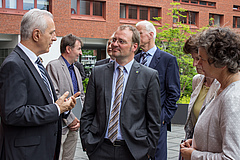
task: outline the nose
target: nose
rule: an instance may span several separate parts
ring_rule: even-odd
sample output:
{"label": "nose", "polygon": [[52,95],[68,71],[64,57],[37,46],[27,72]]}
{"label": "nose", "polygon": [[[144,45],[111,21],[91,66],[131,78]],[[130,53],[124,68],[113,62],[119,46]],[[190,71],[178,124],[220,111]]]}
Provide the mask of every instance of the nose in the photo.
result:
{"label": "nose", "polygon": [[193,65],[193,66],[197,66],[199,61],[200,60],[195,60],[194,58]]}
{"label": "nose", "polygon": [[52,41],[56,41],[57,40],[56,36],[56,32],[55,31],[52,35]]}
{"label": "nose", "polygon": [[80,49],[79,55],[82,55],[82,50]]}

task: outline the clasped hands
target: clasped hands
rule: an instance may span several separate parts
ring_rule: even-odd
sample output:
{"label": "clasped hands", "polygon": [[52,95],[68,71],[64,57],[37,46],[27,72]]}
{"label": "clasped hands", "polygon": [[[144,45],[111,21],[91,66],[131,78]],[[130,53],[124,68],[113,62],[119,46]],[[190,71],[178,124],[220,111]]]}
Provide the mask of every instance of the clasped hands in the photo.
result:
{"label": "clasped hands", "polygon": [[59,107],[60,109],[60,113],[61,113],[71,110],[76,104],[76,96],[77,98],[80,94],[80,92],[75,93],[74,95],[68,98],[66,97],[70,94],[69,93],[67,90],[56,102],[56,103]]}
{"label": "clasped hands", "polygon": [[192,139],[189,139],[180,144],[180,146],[181,150],[180,148],[181,155],[184,159],[185,160],[191,160],[191,156],[192,152],[196,149],[192,148]]}

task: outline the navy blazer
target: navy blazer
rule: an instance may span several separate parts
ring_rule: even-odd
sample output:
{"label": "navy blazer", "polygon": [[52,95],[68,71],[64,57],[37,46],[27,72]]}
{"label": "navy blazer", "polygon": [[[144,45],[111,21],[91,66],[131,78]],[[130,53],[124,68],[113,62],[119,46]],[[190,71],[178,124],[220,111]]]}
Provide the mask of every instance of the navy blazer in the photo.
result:
{"label": "navy blazer", "polygon": [[[168,126],[167,125],[168,130],[171,130],[171,120],[175,113],[177,109],[177,105],[176,103],[178,100],[180,96],[180,80],[179,69],[176,57],[166,52],[162,51],[158,48],[157,49],[150,63],[149,67],[154,69],[158,71],[160,83],[161,93],[161,104],[162,108],[161,117],[161,122],[165,122]],[[140,62],[141,55],[140,53],[136,55],[135,56],[135,60],[139,62]]]}
{"label": "navy blazer", "polygon": [[[49,95],[46,87],[40,75],[26,54],[17,46],[12,53],[5,59],[0,69],[0,113],[1,117],[0,134],[0,159],[7,159],[11,160],[16,159],[33,160],[49,160],[58,159],[60,149],[61,135],[61,117],[57,108],[52,99]],[[57,98],[50,78],[45,70],[48,79],[53,92],[54,102]]]}

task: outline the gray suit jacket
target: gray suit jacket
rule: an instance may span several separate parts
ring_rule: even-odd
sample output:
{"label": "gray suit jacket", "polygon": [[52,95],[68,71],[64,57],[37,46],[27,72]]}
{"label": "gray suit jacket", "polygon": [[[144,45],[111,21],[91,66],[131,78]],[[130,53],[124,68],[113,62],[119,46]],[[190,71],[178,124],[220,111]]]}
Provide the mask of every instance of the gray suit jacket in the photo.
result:
{"label": "gray suit jacket", "polygon": [[[4,61],[0,69],[0,114],[1,118],[0,133],[0,160],[13,160],[17,159],[32,160],[53,160],[54,158],[58,159],[61,140],[61,116],[59,116],[59,112],[56,105],[54,104],[42,79],[36,68],[24,52],[17,46],[9,56]],[[46,74],[49,80],[54,97],[55,102],[57,99],[50,77]]]}
{"label": "gray suit jacket", "polygon": [[[72,96],[74,93],[74,91],[73,86],[70,74],[67,66],[65,62],[61,56],[59,58],[48,63],[47,67],[46,68],[53,82],[56,93],[58,98],[67,91],[69,91],[69,95],[68,97]],[[79,71],[75,65],[74,68],[74,69],[78,83],[78,87],[80,92],[81,92],[80,97],[81,95],[82,104],[84,101],[85,95],[83,90],[82,79],[80,74]],[[75,115],[71,112],[67,118],[68,119],[63,119],[65,125],[67,125],[67,126],[72,123],[72,122],[75,118]],[[65,134],[67,132],[68,128],[64,126],[63,130],[63,134]]]}
{"label": "gray suit jacket", "polygon": [[[140,64],[134,60],[128,79],[123,96],[120,117],[120,125],[122,136],[126,143],[130,151],[135,159],[144,159],[148,153],[152,157],[154,157],[156,147],[160,134],[160,110],[161,106],[160,99],[160,83],[158,77],[158,72]],[[93,68],[89,81],[86,94],[86,97],[80,122],[81,137],[83,148],[87,150],[88,155],[91,155],[103,141],[107,128],[111,107],[112,82],[113,80],[114,63],[108,63]]]}

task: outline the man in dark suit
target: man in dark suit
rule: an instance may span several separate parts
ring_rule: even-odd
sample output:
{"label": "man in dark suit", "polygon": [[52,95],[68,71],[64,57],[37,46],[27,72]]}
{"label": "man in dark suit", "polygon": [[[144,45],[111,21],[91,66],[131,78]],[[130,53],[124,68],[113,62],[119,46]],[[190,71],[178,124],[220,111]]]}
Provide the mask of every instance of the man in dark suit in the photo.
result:
{"label": "man in dark suit", "polygon": [[[10,55],[5,59],[0,69],[0,113],[1,117],[0,134],[0,160],[13,160],[17,159],[32,160],[51,160],[55,159],[58,160],[61,138],[61,121],[62,113],[73,108],[77,100],[73,97],[66,99],[68,92],[67,92],[57,100],[56,94],[51,80],[49,76],[37,56],[48,52],[51,45],[56,39],[55,27],[52,15],[50,12],[37,9],[32,9],[23,16],[21,24],[21,40]],[[76,97],[79,93],[75,95]]]}
{"label": "man in dark suit", "polygon": [[134,53],[137,51],[140,39],[139,33],[134,26],[128,25],[123,25],[118,28],[113,37],[111,44],[113,56],[117,59],[115,62],[94,67],[88,83],[84,106],[80,123],[81,138],[84,151],[86,150],[90,160],[98,160],[113,159],[120,160],[125,159],[129,160],[131,159],[146,160],[151,157],[154,157],[156,147],[160,134],[160,85],[157,71],[142,65],[134,60]]}
{"label": "man in dark suit", "polygon": [[140,46],[141,50],[142,48],[142,53],[136,54],[135,58],[137,61],[145,65],[158,71],[160,83],[161,93],[161,118],[160,116],[161,122],[161,131],[155,158],[157,160],[167,160],[167,130],[171,131],[171,120],[175,113],[177,109],[176,103],[180,96],[180,83],[179,70],[176,58],[172,55],[166,52],[160,50],[155,44],[156,30],[153,24],[147,21],[141,21],[136,24],[136,27],[140,34],[141,39]]}
{"label": "man in dark suit", "polygon": [[95,65],[96,66],[108,63],[113,62],[115,59],[112,54],[111,42],[111,38],[110,38],[107,43],[107,50],[106,48],[107,52],[107,54],[111,57],[109,58],[103,59],[96,62]]}

